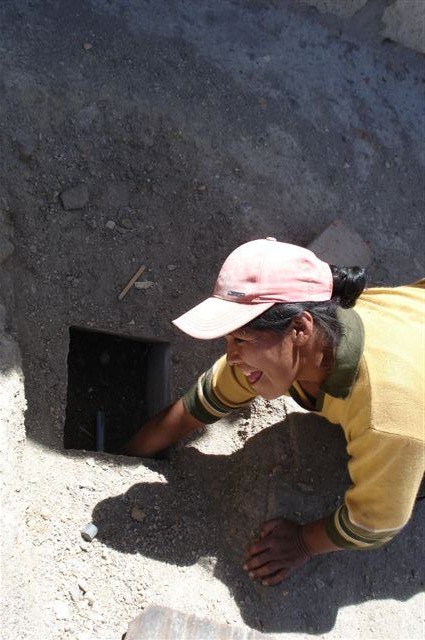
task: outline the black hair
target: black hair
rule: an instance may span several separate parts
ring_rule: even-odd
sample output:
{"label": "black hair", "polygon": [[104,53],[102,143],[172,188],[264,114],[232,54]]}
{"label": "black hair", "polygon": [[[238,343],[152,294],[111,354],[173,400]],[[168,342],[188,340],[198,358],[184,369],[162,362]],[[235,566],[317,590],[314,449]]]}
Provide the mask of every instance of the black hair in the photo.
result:
{"label": "black hair", "polygon": [[330,265],[333,278],[333,283],[332,300],[336,301],[338,305],[344,308],[348,308],[353,307],[357,299],[365,289],[367,281],[366,270],[360,266],[348,267],[338,267],[334,265]]}
{"label": "black hair", "polygon": [[366,270],[360,267],[338,267],[330,264],[333,280],[333,288],[331,300],[320,302],[276,303],[268,310],[244,326],[244,328],[261,331],[266,330],[285,333],[289,330],[293,319],[300,315],[303,311],[307,311],[312,315],[314,323],[321,331],[326,341],[332,348],[336,348],[342,335],[342,329],[336,313],[338,307],[347,308],[353,307],[356,301],[366,286]]}

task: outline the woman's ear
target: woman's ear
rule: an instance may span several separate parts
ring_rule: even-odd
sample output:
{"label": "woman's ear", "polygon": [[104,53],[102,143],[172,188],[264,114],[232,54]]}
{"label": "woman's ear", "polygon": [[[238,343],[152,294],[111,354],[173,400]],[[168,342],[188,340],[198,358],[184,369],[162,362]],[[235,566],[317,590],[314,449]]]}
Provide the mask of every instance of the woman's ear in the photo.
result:
{"label": "woman's ear", "polygon": [[298,346],[302,346],[306,344],[310,339],[313,333],[313,329],[314,323],[313,318],[309,312],[303,311],[300,315],[295,318],[292,323],[292,336],[294,344]]}

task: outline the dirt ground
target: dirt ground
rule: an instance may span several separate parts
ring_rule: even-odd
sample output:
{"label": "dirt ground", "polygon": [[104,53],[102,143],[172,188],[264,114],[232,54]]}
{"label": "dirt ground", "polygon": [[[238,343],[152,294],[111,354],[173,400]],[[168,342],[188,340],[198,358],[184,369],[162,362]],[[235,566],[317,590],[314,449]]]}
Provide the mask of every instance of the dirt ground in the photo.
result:
{"label": "dirt ground", "polygon": [[[147,461],[63,448],[68,388],[68,358],[71,327],[171,343],[171,396],[178,397],[222,350],[222,343],[194,341],[176,331],[169,322],[209,293],[222,259],[242,241],[269,236],[306,246],[337,217],[362,235],[372,250],[371,282],[396,284],[415,280],[424,273],[424,78],[423,55],[379,36],[380,14],[388,2],[372,0],[351,20],[319,12],[301,2],[182,0],[44,0],[3,0],[0,6],[1,119],[0,212],[0,318],[2,542],[2,637],[26,640],[117,640],[125,632],[128,622],[151,603],[273,636],[420,640],[424,634],[423,505],[419,505],[405,531],[383,550],[364,553],[344,553],[313,560],[277,588],[267,589],[250,583],[240,567],[244,548],[265,519],[281,513],[303,522],[328,512],[339,503],[348,481],[343,437],[339,429],[297,410],[289,401],[259,402],[172,450],[169,460]],[[150,283],[118,300],[119,292],[142,263],[147,268],[139,280]],[[100,530],[92,544],[81,539],[80,529],[92,520]]]}

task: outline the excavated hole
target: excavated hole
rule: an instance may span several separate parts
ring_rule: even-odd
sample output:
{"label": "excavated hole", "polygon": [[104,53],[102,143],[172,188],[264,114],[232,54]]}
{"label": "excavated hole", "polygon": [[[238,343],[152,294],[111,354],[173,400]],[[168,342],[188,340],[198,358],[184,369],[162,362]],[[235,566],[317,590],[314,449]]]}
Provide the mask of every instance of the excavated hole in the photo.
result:
{"label": "excavated hole", "polygon": [[147,419],[170,402],[170,346],[168,342],[144,339],[136,339],[102,332],[71,327],[68,360],[68,383],[64,435],[64,447],[83,450],[103,450],[114,454],[140,427]]}

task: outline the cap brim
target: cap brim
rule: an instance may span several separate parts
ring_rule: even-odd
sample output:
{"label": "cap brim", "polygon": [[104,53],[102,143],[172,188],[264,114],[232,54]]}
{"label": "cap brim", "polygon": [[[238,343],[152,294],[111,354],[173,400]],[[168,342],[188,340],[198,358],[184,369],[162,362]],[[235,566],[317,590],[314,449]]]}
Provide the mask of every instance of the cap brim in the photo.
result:
{"label": "cap brim", "polygon": [[267,302],[255,304],[244,304],[226,300],[215,297],[210,297],[173,321],[173,324],[181,330],[191,336],[200,339],[212,339],[221,337],[242,327],[275,304],[274,302]]}

